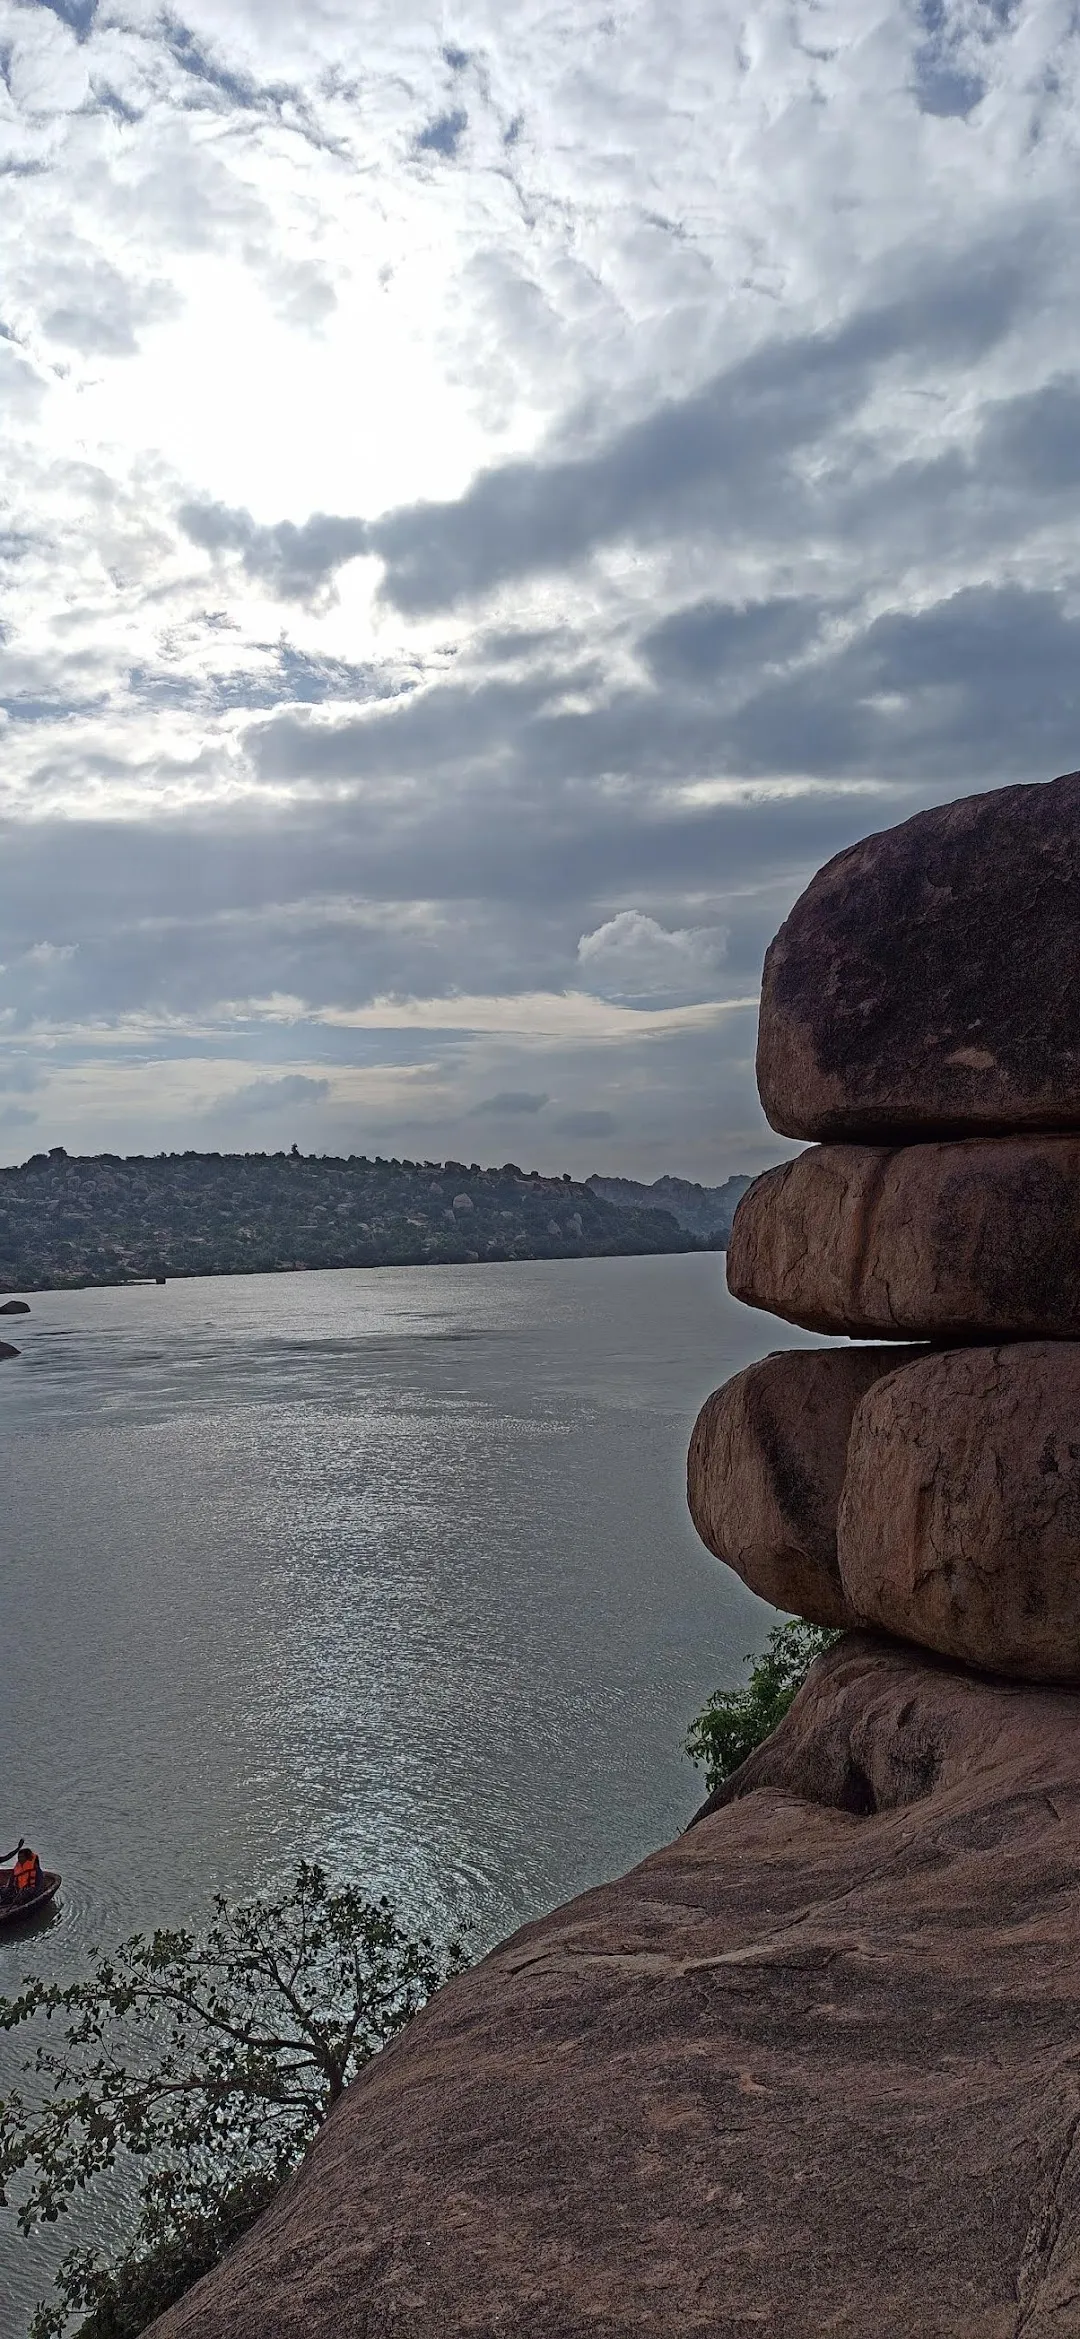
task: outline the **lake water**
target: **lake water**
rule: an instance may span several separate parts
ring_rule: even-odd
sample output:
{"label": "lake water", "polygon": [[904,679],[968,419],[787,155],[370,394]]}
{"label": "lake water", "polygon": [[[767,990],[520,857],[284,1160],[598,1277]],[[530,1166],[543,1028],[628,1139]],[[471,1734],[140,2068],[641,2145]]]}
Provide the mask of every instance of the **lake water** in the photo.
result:
{"label": "lake water", "polygon": [[[632,1863],[686,1823],[702,1791],[681,1750],[687,1724],[712,1686],[735,1682],[775,1618],[702,1549],[687,1518],[682,1474],[692,1418],[707,1391],[766,1349],[802,1338],[728,1299],[720,1255],[227,1278],[34,1297],[32,1316],[4,1325],[23,1353],[0,1368],[0,1522],[4,1687],[0,1718],[0,1849],[24,1832],[64,1878],[62,1909],[49,1931],[0,1946],[0,1992],[28,1971],[77,1972],[91,1947],[161,1920],[200,1919],[215,1888],[243,1894],[287,1877],[302,1851],[392,1897],[410,1918],[438,1930],[467,1926],[477,1951],[521,1921]],[[42,2286],[38,2254],[0,2224],[0,2335],[14,2339]]]}

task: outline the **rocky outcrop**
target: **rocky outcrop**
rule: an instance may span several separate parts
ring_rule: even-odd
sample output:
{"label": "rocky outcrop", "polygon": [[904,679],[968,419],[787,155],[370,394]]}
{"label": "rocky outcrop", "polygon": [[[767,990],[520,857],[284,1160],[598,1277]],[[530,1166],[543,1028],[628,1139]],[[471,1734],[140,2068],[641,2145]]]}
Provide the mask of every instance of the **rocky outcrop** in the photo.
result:
{"label": "rocky outcrop", "polygon": [[812,880],[773,943],[765,960],[758,1039],[758,1076],[762,1102],[772,1127],[792,1137],[883,1142],[938,1135],[1080,1126],[1080,773],[1044,785],[1009,787],[926,811],[841,853]]}
{"label": "rocky outcrop", "polygon": [[0,1304],[0,1315],[6,1316],[13,1315],[25,1315],[31,1312],[29,1303],[16,1299],[12,1299]]}
{"label": "rocky outcrop", "polygon": [[[761,1098],[777,1128],[811,1136],[919,1136],[919,1143],[823,1143],[756,1182],[737,1210],[727,1260],[732,1293],[808,1327],[860,1337],[905,1334],[933,1344],[875,1379],[853,1410],[838,1504],[837,1556],[843,1600],[856,1617],[922,1646],[1015,1679],[1080,1684],[1080,1135],[1080,772],[1043,787],[1010,789],[932,810],[839,856],[812,881],[767,955],[759,1035]],[[760,1462],[746,1420],[723,1458],[728,1487],[710,1486],[710,1515],[722,1518]],[[734,1416],[738,1395],[712,1400],[718,1420]],[[808,1406],[811,1366],[794,1356],[790,1371],[805,1374]],[[783,1580],[798,1608],[793,1570]]]}
{"label": "rocky outcrop", "polygon": [[844,1626],[858,1621],[841,1587],[837,1553],[837,1518],[854,1408],[878,1378],[915,1354],[910,1349],[835,1349],[776,1352],[734,1377],[705,1402],[693,1432],[688,1457],[688,1504],[701,1540],[758,1594],[775,1605],[826,1626]]}
{"label": "rocky outcrop", "polygon": [[727,1259],[728,1286],[737,1298],[814,1331],[864,1338],[953,1340],[1034,1336],[1080,1338],[1080,1136],[1035,1135],[914,1145],[896,1149],[848,1145],[819,1145],[758,1179],[737,1207]]}
{"label": "rocky outcrop", "polygon": [[1025,1679],[1080,1683],[1080,1343],[1027,1343],[930,1355],[878,1382],[854,1412],[838,1526],[839,1568],[847,1600],[863,1620],[969,1663]]}
{"label": "rocky outcrop", "polygon": [[821,1661],[780,1730],[728,1790],[726,1804],[628,1876],[530,1926],[449,1987],[346,2095],[302,2169],[250,2237],[153,2330],[161,2339],[697,2339],[758,2332],[796,2339],[1072,2339],[1080,2324],[1080,1936],[1080,1700],[1066,1693],[995,1684],[858,1635]]}
{"label": "rocky outcrop", "polygon": [[0,1362],[9,1359],[17,1357],[20,1353],[17,1347],[0,1340]]}

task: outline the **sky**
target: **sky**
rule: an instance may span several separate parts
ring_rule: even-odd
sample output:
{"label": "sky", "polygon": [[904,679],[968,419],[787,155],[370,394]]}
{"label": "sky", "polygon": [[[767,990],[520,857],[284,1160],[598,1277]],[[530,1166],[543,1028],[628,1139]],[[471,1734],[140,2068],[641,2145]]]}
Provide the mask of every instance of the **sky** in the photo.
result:
{"label": "sky", "polygon": [[1080,19],[1073,0],[333,0],[0,0],[0,1162],[41,1152],[300,1149],[714,1180],[782,1157],[753,1087],[756,1004],[764,947],[816,866],[846,844],[934,802],[1080,765]]}

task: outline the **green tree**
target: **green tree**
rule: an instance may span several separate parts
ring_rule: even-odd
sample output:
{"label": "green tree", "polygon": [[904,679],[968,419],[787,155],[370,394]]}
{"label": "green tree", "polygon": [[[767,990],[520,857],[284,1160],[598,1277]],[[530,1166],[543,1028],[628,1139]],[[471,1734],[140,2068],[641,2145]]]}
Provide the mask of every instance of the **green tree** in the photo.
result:
{"label": "green tree", "polygon": [[685,1744],[690,1759],[705,1771],[705,1783],[710,1793],[725,1781],[781,1721],[816,1658],[840,1637],[838,1632],[795,1618],[772,1629],[765,1654],[754,1661],[746,1688],[714,1692],[690,1728]]}
{"label": "green tree", "polygon": [[200,1939],[184,1929],[133,1936],[82,1979],[66,1986],[33,1980],[13,1999],[0,2000],[0,2028],[12,2033],[30,2025],[24,2083],[0,2101],[0,2205],[14,2211],[23,2234],[61,2219],[96,2180],[119,2164],[136,2170],[130,2246],[120,2264],[108,2265],[95,2249],[75,2248],[60,2263],[53,2300],[37,2308],[30,2339],[49,2339],[81,2312],[88,2339],[128,2339],[198,2278],[263,2207],[303,2153],[351,2079],[464,1961],[461,1947],[405,1932],[386,1900],[370,1901],[355,1886],[332,1888],[321,1868],[304,1863],[282,1893],[234,1908],[216,1895],[213,1924]]}

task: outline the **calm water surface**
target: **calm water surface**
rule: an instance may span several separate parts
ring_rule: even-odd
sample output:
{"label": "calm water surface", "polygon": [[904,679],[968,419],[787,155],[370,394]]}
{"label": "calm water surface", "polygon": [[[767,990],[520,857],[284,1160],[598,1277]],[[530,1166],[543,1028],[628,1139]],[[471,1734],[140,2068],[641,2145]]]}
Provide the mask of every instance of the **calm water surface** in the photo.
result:
{"label": "calm water surface", "polygon": [[[0,1369],[0,1538],[5,1689],[0,1718],[0,1849],[25,1831],[64,1876],[62,1912],[47,1933],[0,1946],[0,1991],[29,1971],[76,1972],[91,1947],[161,1920],[199,1918],[214,1888],[246,1893],[287,1877],[302,1850],[390,1895],[412,1918],[437,1928],[467,1925],[477,1948],[576,1891],[629,1865],[685,1823],[701,1793],[681,1748],[687,1722],[712,1686],[735,1681],[775,1618],[700,1547],[685,1512],[683,1473],[688,1432],[704,1394],[787,1332],[727,1298],[719,1255],[216,1279],[34,1298],[32,1316],[4,1327],[23,1353]],[[38,2254],[0,2224],[0,2335],[12,2339],[42,2287]]]}

